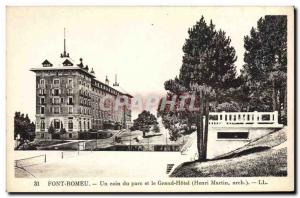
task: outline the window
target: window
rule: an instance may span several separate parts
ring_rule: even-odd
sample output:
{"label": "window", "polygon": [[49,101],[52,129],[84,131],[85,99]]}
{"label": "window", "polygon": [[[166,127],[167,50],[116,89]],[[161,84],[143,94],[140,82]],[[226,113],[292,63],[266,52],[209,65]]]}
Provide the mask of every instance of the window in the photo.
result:
{"label": "window", "polygon": [[72,138],[72,133],[70,133],[69,136],[69,138]]}
{"label": "window", "polygon": [[44,138],[44,133],[42,133],[41,136],[41,138]]}
{"label": "window", "polygon": [[45,84],[45,80],[44,79],[40,79],[40,84],[43,85]]}
{"label": "window", "polygon": [[58,79],[54,79],[53,82],[54,85],[59,85],[60,84],[60,80]]}
{"label": "window", "polygon": [[73,97],[68,97],[68,105],[73,105]]}
{"label": "window", "polygon": [[45,123],[44,119],[41,119],[40,125],[41,131],[44,131],[45,129]]}
{"label": "window", "polygon": [[45,89],[40,89],[40,93],[41,95],[45,95],[46,91],[45,93]]}
{"label": "window", "polygon": [[60,112],[60,108],[58,107],[54,107],[54,114],[59,114]]}
{"label": "window", "polygon": [[69,118],[68,123],[68,130],[71,131],[73,130],[73,118]]}
{"label": "window", "polygon": [[68,107],[68,113],[71,114],[73,113],[73,107]]}
{"label": "window", "polygon": [[40,109],[40,113],[43,114],[45,113],[45,107],[42,106]]}
{"label": "window", "polygon": [[54,99],[53,97],[53,104],[57,104],[55,105],[60,104],[60,102],[59,98],[55,97]]}
{"label": "window", "polygon": [[60,129],[60,120],[56,119],[54,121],[54,128],[56,129]]}
{"label": "window", "polygon": [[73,85],[73,79],[68,78],[70,79],[68,79],[68,84],[71,85]]}
{"label": "window", "polygon": [[46,98],[42,97],[40,99],[40,104],[43,104],[41,105],[45,104],[45,99]]}
{"label": "window", "polygon": [[82,130],[81,121],[79,121],[79,130],[81,131]]}
{"label": "window", "polygon": [[67,91],[68,95],[73,94],[73,90],[72,89],[68,89]]}
{"label": "window", "polygon": [[63,105],[64,99],[64,98],[61,98],[61,102]]}
{"label": "window", "polygon": [[54,89],[53,91],[53,95],[58,96],[59,94],[59,89]]}
{"label": "window", "polygon": [[248,137],[249,133],[247,132],[218,132],[217,134],[217,138],[220,139],[248,139]]}

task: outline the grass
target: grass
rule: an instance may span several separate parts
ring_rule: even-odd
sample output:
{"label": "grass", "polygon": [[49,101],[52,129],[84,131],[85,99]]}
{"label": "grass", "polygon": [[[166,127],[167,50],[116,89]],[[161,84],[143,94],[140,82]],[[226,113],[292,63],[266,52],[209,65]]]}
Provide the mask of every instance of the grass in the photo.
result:
{"label": "grass", "polygon": [[213,160],[205,162],[187,162],[182,164],[173,171],[170,177],[240,177],[263,176],[287,176],[287,150],[286,145],[278,149],[274,147],[283,144],[286,140],[286,133],[288,129],[284,128],[278,131],[274,132],[267,135],[252,141],[247,145],[236,150],[221,156]]}

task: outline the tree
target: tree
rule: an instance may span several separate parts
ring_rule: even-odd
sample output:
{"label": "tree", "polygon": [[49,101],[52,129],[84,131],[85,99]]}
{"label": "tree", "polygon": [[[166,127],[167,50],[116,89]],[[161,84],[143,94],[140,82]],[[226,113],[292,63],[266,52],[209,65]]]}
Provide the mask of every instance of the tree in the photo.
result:
{"label": "tree", "polygon": [[258,103],[263,106],[265,111],[269,111],[271,110],[279,112],[279,117],[281,117],[281,107],[283,107],[283,112],[286,116],[287,106],[287,85],[286,81],[287,77],[287,16],[273,16],[265,16],[264,18],[260,18],[257,23],[257,28],[252,27],[249,35],[244,37],[244,46],[246,50],[244,57],[244,61],[245,63],[241,75],[244,80],[246,86],[249,90],[249,94],[252,98],[251,105],[255,107]]}
{"label": "tree", "polygon": [[139,117],[133,121],[133,128],[139,130],[141,130],[143,133],[143,137],[146,137],[146,133],[150,132],[150,128],[154,125],[158,124],[156,117],[148,111],[145,111],[145,110],[137,116]]}
{"label": "tree", "polygon": [[[236,59],[234,47],[230,46],[231,40],[222,30],[216,31],[215,26],[211,20],[209,26],[205,21],[203,15],[200,20],[193,27],[188,30],[189,37],[185,42],[183,49],[184,54],[180,71],[179,77],[165,82],[165,89],[168,90],[170,95],[179,95],[181,96],[187,93],[196,95],[195,105],[199,109],[194,111],[172,112],[172,113],[179,117],[179,122],[187,123],[191,122],[196,125],[197,131],[197,138],[198,160],[201,161],[206,161],[209,112],[210,104],[214,101],[217,103],[222,102],[226,99],[223,95],[227,89],[238,86],[238,82],[236,79],[236,70],[234,63]],[[203,121],[203,117],[206,117],[204,125]]]}
{"label": "tree", "polygon": [[155,124],[153,127],[152,131],[156,133],[159,133],[160,132],[160,128],[159,128],[158,124]]}
{"label": "tree", "polygon": [[24,118],[24,114],[20,112],[15,112],[14,121],[14,137],[16,138],[19,133],[20,137],[20,138],[25,139],[32,140],[34,139],[35,125],[30,119],[27,113],[25,117]]}
{"label": "tree", "polygon": [[48,133],[52,135],[55,133],[55,130],[52,124],[53,123],[51,123],[48,129]]}
{"label": "tree", "polygon": [[59,132],[62,139],[63,141],[64,139],[64,134],[66,134],[67,133],[65,128],[62,127]]}

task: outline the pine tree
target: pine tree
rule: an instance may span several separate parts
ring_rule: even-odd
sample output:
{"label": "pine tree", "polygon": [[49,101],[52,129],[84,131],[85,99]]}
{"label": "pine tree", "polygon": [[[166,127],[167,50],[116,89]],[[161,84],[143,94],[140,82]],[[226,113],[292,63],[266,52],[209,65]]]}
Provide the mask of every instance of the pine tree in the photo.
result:
{"label": "pine tree", "polygon": [[252,28],[249,36],[244,36],[244,46],[246,50],[244,57],[245,64],[242,71],[242,76],[249,87],[250,93],[253,99],[253,106],[261,105],[265,105],[267,111],[271,110],[278,111],[280,116],[282,103],[284,108],[284,113],[286,114],[286,93],[287,54],[287,16],[265,16],[264,18],[260,18],[257,23],[257,28]]}
{"label": "pine tree", "polygon": [[[231,87],[237,86],[236,75],[236,70],[234,63],[236,59],[234,47],[230,46],[231,41],[230,37],[226,37],[226,33],[222,30],[216,31],[215,26],[211,20],[209,26],[205,21],[203,15],[200,20],[193,27],[188,30],[189,37],[185,42],[183,49],[184,54],[182,64],[180,71],[179,78],[174,80],[165,81],[165,89],[169,91],[173,94],[181,94],[184,92],[191,92],[196,94],[197,104],[199,108],[199,112],[185,112],[179,116],[187,117],[184,121],[190,120],[196,124],[197,130],[197,138],[198,160],[201,161],[206,161],[209,112],[209,104],[213,101],[221,102],[225,99],[219,95],[223,96],[225,91]],[[206,118],[205,126],[203,120],[204,114]]]}

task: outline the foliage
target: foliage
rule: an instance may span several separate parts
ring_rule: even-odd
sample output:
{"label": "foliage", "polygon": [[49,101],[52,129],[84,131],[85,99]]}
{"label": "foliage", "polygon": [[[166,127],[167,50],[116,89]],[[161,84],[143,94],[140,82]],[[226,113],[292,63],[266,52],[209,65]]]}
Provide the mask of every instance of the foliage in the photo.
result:
{"label": "foliage", "polygon": [[68,133],[67,132],[66,129],[62,127],[61,129],[60,127],[59,135],[60,133],[60,138],[64,139],[64,134]]}
{"label": "foliage", "polygon": [[34,136],[35,129],[35,125],[29,118],[27,113],[24,117],[24,114],[20,112],[15,112],[14,123],[14,137],[16,138],[19,133],[21,139],[26,139],[33,140]]}
{"label": "foliage", "polygon": [[[205,129],[203,129],[204,125],[202,119],[204,115],[208,117],[210,105],[213,101],[220,102],[225,102],[226,98],[226,90],[232,87],[237,88],[240,82],[236,77],[236,69],[234,63],[236,60],[235,49],[230,44],[232,39],[228,38],[223,30],[215,30],[215,26],[211,20],[209,24],[207,24],[202,16],[200,20],[193,27],[188,30],[189,37],[185,42],[183,48],[184,56],[183,54],[182,66],[180,70],[179,77],[165,82],[165,89],[169,92],[168,97],[173,97],[174,95],[181,96],[187,94],[195,94],[195,107],[200,108],[194,111],[186,110],[179,112],[176,107],[174,111],[169,111],[168,108],[161,110],[161,102],[159,108],[159,113],[163,118],[163,122],[166,128],[170,130],[171,133],[170,138],[176,140],[180,135],[182,126],[191,130],[193,125],[196,125],[197,129],[197,144],[199,156],[198,160],[206,160],[207,135],[208,129],[208,123],[205,124]],[[186,101],[187,107],[191,101]],[[177,100],[175,105],[178,105]]]}
{"label": "foliage", "polygon": [[92,128],[87,131],[89,132],[97,132],[97,130],[93,128]]}
{"label": "foliage", "polygon": [[139,117],[133,121],[133,126],[132,128],[134,129],[143,131],[143,137],[147,136],[146,135],[146,133],[150,132],[150,128],[154,125],[158,124],[156,117],[148,111],[145,111],[145,110],[137,116]]}
{"label": "foliage", "polygon": [[[275,111],[279,111],[279,117],[285,117],[287,108],[287,90],[286,92],[287,82],[287,16],[276,16],[266,16],[258,20],[256,28],[252,28],[249,35],[244,37],[244,46],[246,50],[244,57],[244,61],[245,63],[241,72],[241,76],[244,82],[243,85],[243,90],[247,89],[250,108],[256,110]],[[283,115],[281,115],[281,108],[282,110]]]}
{"label": "foliage", "polygon": [[[287,20],[286,16],[265,16],[264,18],[260,18],[257,23],[257,30],[253,27],[250,32],[250,36],[245,36],[244,41],[244,46],[246,50],[244,57],[245,64],[243,70],[244,75],[247,79],[255,82],[260,81],[267,81],[270,77],[271,72],[277,72],[279,71],[286,72],[287,58]],[[276,65],[276,59],[278,59],[278,65]]]}
{"label": "foliage", "polygon": [[160,132],[160,128],[159,128],[158,124],[155,124],[153,127],[152,131],[156,133],[159,133]]}
{"label": "foliage", "polygon": [[163,114],[163,123],[165,127],[165,128],[169,130],[169,135],[170,133],[169,139],[172,141],[177,141],[178,138],[182,136],[182,132],[179,127],[181,124],[181,123],[185,121],[186,120],[179,120],[179,117],[175,114],[173,113]]}
{"label": "foliage", "polygon": [[55,132],[55,130],[52,124],[51,124],[48,129],[48,133],[50,134],[54,134]]}
{"label": "foliage", "polygon": [[61,133],[59,134],[66,134],[66,129],[65,128],[61,128],[59,132]]}
{"label": "foliage", "polygon": [[224,111],[227,112],[240,112],[241,110],[240,105],[238,103],[234,102],[223,102],[225,103],[218,104],[217,109],[218,112]]}

